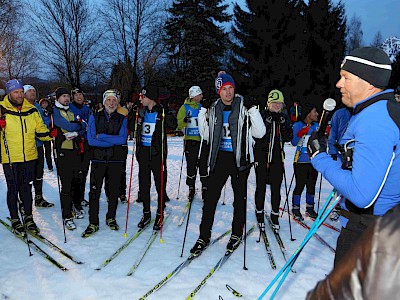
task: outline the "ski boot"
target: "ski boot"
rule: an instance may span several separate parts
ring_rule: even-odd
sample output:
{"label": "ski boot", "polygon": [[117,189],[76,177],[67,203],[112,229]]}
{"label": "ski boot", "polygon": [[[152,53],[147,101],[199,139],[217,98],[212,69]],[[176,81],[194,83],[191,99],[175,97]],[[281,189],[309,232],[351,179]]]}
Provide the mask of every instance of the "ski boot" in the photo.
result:
{"label": "ski boot", "polygon": [[200,255],[201,255],[202,252],[209,246],[209,242],[204,240],[200,238],[196,241],[196,242],[192,249],[190,251],[191,254],[196,257]]}
{"label": "ski boot", "polygon": [[106,220],[106,224],[110,227],[111,230],[119,230],[119,226],[116,221],[115,218],[111,218]]}
{"label": "ski boot", "polygon": [[128,202],[126,195],[120,195],[119,198],[122,204],[127,204]]}
{"label": "ski boot", "polygon": [[264,211],[262,210],[260,211],[256,210],[255,212],[258,225],[259,229],[261,230],[265,230],[264,213]]}
{"label": "ski boot", "polygon": [[300,211],[300,207],[298,206],[293,206],[292,211],[293,217],[298,220],[303,221],[304,219]]}
{"label": "ski boot", "polygon": [[67,218],[69,219],[64,219],[64,223],[65,227],[69,230],[71,230],[71,231],[76,229],[76,226],[72,218]]}
{"label": "ski boot", "polygon": [[82,207],[80,208],[73,207],[72,212],[73,218],[78,219],[83,219],[85,214],[86,214],[85,209],[84,211]]}
{"label": "ski boot", "polygon": [[[156,218],[153,226],[153,230],[159,231],[163,225],[163,220],[161,220],[161,214],[157,213],[156,216]],[[165,218],[165,214],[163,212],[163,219]]]}
{"label": "ski boot", "polygon": [[311,218],[316,219],[318,215],[315,211],[314,209],[314,205],[311,205],[307,204],[306,207],[306,215]]}
{"label": "ski boot", "polygon": [[40,230],[35,223],[32,215],[27,215],[29,216],[25,216],[24,220],[26,229],[28,231],[35,235],[39,233],[40,231]]}
{"label": "ski boot", "polygon": [[21,222],[19,218],[15,219],[10,219],[13,230],[12,230],[14,234],[20,237],[25,237],[26,235],[25,229]]}
{"label": "ski boot", "polygon": [[49,208],[54,206],[54,204],[46,201],[43,197],[42,195],[35,195],[35,205],[36,207],[45,208]]}
{"label": "ski boot", "polygon": [[277,233],[278,233],[280,229],[279,220],[279,212],[274,212],[276,211],[271,210],[270,218],[271,218],[272,225],[272,229]]}
{"label": "ski boot", "polygon": [[99,230],[99,225],[93,224],[89,224],[85,231],[83,232],[81,236],[84,238],[90,237],[92,235]]}
{"label": "ski boot", "polygon": [[226,249],[228,252],[232,252],[238,248],[240,244],[241,240],[241,238],[234,234],[232,234],[228,243]]}
{"label": "ski boot", "polygon": [[146,227],[149,223],[150,225],[151,217],[151,213],[149,212],[145,212],[142,217],[139,223],[138,222],[138,227],[142,229]]}

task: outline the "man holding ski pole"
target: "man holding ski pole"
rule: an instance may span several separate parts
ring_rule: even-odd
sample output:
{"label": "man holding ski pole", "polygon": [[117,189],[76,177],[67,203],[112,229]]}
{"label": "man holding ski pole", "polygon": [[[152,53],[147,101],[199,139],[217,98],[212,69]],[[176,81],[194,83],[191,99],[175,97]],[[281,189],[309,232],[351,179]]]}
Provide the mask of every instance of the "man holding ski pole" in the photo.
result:
{"label": "man holding ski pole", "polygon": [[342,229],[337,242],[335,265],[344,257],[372,221],[378,217],[383,215],[400,202],[400,187],[399,183],[400,173],[400,104],[395,101],[393,89],[386,89],[391,75],[391,63],[389,57],[383,50],[373,47],[364,47],[353,50],[344,60],[341,67],[340,78],[336,85],[342,96],[342,102],[352,109],[352,114],[346,130],[340,141],[340,153],[343,161],[335,161],[326,152],[326,136],[319,137],[317,133],[312,134],[308,143],[308,149],[312,164],[346,199],[341,202],[342,209],[341,214]]}

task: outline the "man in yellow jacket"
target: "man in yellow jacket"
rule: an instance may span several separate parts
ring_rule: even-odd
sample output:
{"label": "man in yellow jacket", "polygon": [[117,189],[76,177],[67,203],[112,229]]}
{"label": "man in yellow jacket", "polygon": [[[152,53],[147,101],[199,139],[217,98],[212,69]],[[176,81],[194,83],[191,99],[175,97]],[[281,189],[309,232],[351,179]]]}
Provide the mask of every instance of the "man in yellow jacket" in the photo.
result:
{"label": "man in yellow jacket", "polygon": [[37,233],[40,231],[33,220],[32,211],[32,184],[35,177],[35,162],[38,158],[35,138],[45,141],[51,140],[57,133],[53,131],[50,133],[43,121],[37,109],[24,98],[24,91],[22,82],[16,79],[12,79],[6,83],[6,95],[0,105],[1,149],[1,160],[7,184],[7,203],[10,213],[11,221],[15,234],[22,236],[26,233],[18,214],[18,206],[24,220],[24,224],[27,230],[33,233]]}

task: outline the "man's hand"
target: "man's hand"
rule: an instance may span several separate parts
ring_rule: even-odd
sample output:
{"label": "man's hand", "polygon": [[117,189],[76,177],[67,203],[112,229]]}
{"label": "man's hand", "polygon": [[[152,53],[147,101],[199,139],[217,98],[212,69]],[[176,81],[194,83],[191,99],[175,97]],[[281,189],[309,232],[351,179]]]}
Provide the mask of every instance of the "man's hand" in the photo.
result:
{"label": "man's hand", "polygon": [[189,115],[185,116],[186,117],[182,120],[186,123],[190,122],[191,118],[191,117],[192,116]]}
{"label": "man's hand", "polygon": [[307,148],[308,152],[308,156],[312,159],[315,156],[321,153],[326,152],[327,148],[327,139],[326,135],[324,135],[320,138],[318,138],[318,134],[315,130],[311,135],[308,141]]}
{"label": "man's hand", "polygon": [[79,134],[76,132],[67,132],[63,134],[65,135],[63,136],[65,136],[67,140],[71,140],[78,136]]}

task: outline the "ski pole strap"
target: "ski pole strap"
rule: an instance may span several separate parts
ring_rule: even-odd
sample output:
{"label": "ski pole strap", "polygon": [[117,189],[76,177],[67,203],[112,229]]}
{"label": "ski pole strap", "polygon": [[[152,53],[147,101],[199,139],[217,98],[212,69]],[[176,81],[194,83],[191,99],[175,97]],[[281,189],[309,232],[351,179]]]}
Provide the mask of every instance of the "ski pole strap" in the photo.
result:
{"label": "ski pole strap", "polygon": [[226,287],[234,296],[239,297],[243,297],[242,294],[241,294],[235,290],[230,286],[227,284],[226,283]]}

